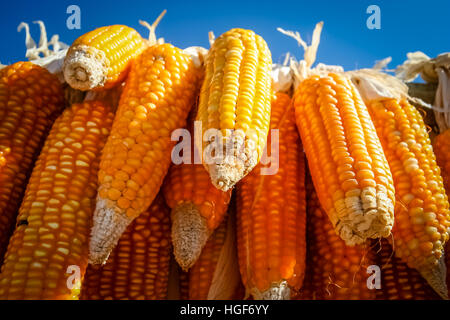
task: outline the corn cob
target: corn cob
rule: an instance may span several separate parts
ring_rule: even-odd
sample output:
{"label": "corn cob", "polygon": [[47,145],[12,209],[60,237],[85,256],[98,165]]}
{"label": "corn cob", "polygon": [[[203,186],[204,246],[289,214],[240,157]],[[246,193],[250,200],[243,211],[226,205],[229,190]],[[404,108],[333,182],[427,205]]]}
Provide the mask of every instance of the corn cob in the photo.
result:
{"label": "corn cob", "polygon": [[56,76],[49,73],[46,69],[28,62],[18,62],[0,70],[0,266],[11,234],[14,227],[14,223],[32,166],[38,155],[47,134],[56,118],[64,107],[64,97],[62,88]]}
{"label": "corn cob", "polygon": [[308,175],[306,184],[307,200],[307,263],[304,284],[296,297],[301,300],[308,299],[331,300],[360,300],[375,299],[375,290],[368,289],[367,282],[367,266],[375,263],[375,257],[369,246],[365,245],[347,246],[343,240],[334,232],[333,226],[329,220],[326,213],[322,208],[310,177]]}
{"label": "corn cob", "polygon": [[430,141],[425,124],[419,112],[405,100],[387,99],[380,101],[373,101],[368,103],[369,111],[376,128],[390,166],[394,181],[396,194],[395,221],[393,232],[393,245],[395,254],[407,263],[409,267],[417,269],[436,291],[443,297],[447,297],[447,289],[445,283],[445,275],[444,262],[442,258],[445,244],[449,238],[450,218],[449,204]]}
{"label": "corn cob", "polygon": [[[436,156],[436,161],[440,168],[447,196],[450,196],[450,129],[446,129],[446,130],[437,135],[434,141],[433,146],[434,152]],[[445,256],[446,261],[447,275],[446,277],[447,281],[448,294],[450,297],[450,242],[448,241],[446,245]]]}
{"label": "corn cob", "polygon": [[297,126],[304,144],[314,185],[317,191],[320,202],[331,221],[337,234],[349,245],[361,244],[368,238],[388,237],[393,226],[394,190],[391,173],[373,124],[362,100],[352,83],[342,75],[330,73],[326,76],[311,76],[300,84],[295,93],[294,101]]}
{"label": "corn cob", "polygon": [[447,274],[446,276],[447,282],[448,296],[450,296],[450,240],[448,243],[447,241],[445,253],[446,263]]}
{"label": "corn cob", "polygon": [[164,195],[167,203],[172,209],[172,238],[175,258],[183,270],[188,270],[197,260],[208,238],[221,222],[226,214],[231,195],[231,190],[225,191],[220,190],[214,187],[209,178],[208,173],[202,165],[194,163],[195,157],[192,155],[197,151],[194,146],[191,151],[191,156],[190,163],[172,164],[163,185]]}
{"label": "corn cob", "polygon": [[[305,238],[306,210],[305,187],[305,162],[301,144],[295,124],[293,108],[289,96],[282,93],[277,93],[273,100],[270,128],[279,130],[279,164],[278,171],[272,175],[262,175],[261,169],[268,166],[261,163],[257,165],[253,171],[238,184],[237,194],[238,250],[240,270],[243,282],[248,292],[252,294],[255,299],[290,299],[290,287],[297,291],[302,284],[304,275],[306,243]],[[267,145],[271,145],[273,140],[269,137]],[[276,159],[277,155],[272,154],[271,158]]]}
{"label": "corn cob", "polygon": [[123,81],[130,69],[132,62],[145,49],[145,41],[135,29],[122,25],[113,25],[98,28],[83,35],[76,39],[69,49],[64,62],[63,71],[65,80],[72,88],[85,91],[86,90],[104,88],[108,89]]}
{"label": "corn cob", "polygon": [[82,286],[81,299],[85,300],[124,299],[136,299],[140,300],[159,299],[167,299],[167,294],[171,251],[169,210],[164,201],[162,194],[159,194],[148,209],[132,222],[122,236],[107,262],[104,266],[89,266]]}
{"label": "corn cob", "polygon": [[389,244],[387,240],[384,239],[372,250],[377,253],[378,261],[377,265],[381,268],[381,289],[375,291],[377,300],[435,300],[440,298],[416,270],[410,268],[398,258],[393,255],[392,247]]}
{"label": "corn cob", "polygon": [[[231,29],[215,40],[208,53],[205,66],[205,78],[202,86],[199,103],[199,110],[196,120],[202,123],[202,134],[196,136],[196,144],[199,150],[203,150],[203,163],[216,187],[225,191],[231,188],[243,177],[251,171],[260,160],[266,142],[270,117],[271,81],[270,75],[271,69],[271,54],[265,42],[260,36],[249,30],[237,29]],[[214,137],[220,133],[223,139]],[[215,131],[210,138],[211,129]]]}
{"label": "corn cob", "polygon": [[171,140],[172,131],[185,126],[187,116],[194,102],[200,70],[194,66],[192,60],[179,49],[169,44],[162,44],[149,47],[139,56],[133,64],[121,97],[111,133],[103,150],[100,165],[98,195],[90,244],[90,263],[100,264],[106,261],[110,252],[129,223],[147,209],[157,194],[170,165],[172,148],[176,142]]}
{"label": "corn cob", "polygon": [[433,145],[437,163],[440,167],[445,189],[448,196],[450,193],[450,129],[448,129],[436,136],[435,140]]}
{"label": "corn cob", "polygon": [[234,214],[230,215],[220,225],[214,232],[209,239],[196,263],[189,271],[189,299],[194,300],[227,300],[235,298],[236,293],[241,283],[237,258],[235,235],[235,223]]}
{"label": "corn cob", "polygon": [[77,299],[79,292],[79,285],[87,267],[88,245],[92,213],[94,209],[97,186],[97,172],[102,148],[106,141],[113,119],[113,114],[110,107],[99,101],[90,101],[84,103],[71,105],[56,121],[52,128],[34,168],[18,215],[16,228],[10,242],[0,274],[0,299]]}

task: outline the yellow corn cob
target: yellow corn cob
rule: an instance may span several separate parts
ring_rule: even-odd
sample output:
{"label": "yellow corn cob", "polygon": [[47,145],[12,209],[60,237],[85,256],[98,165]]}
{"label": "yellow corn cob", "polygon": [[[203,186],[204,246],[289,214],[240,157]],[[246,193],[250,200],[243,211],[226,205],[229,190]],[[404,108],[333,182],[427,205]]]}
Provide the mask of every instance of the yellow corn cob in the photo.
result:
{"label": "yellow corn cob", "polygon": [[129,223],[147,209],[157,194],[171,162],[171,151],[175,143],[171,138],[172,130],[185,127],[187,117],[196,97],[198,80],[201,71],[195,67],[192,59],[181,50],[169,44],[162,44],[149,47],[139,56],[133,64],[125,85],[114,121],[111,133],[103,150],[100,164],[98,196],[90,245],[90,263],[100,264],[106,261],[110,252]]}
{"label": "yellow corn cob", "polygon": [[89,266],[82,285],[81,298],[85,300],[124,299],[144,300],[155,299],[167,299],[167,294],[171,251],[169,210],[164,201],[162,194],[159,194],[148,209],[132,222],[122,236],[107,262],[104,266]]}
{"label": "yellow corn cob", "polygon": [[334,229],[325,212],[320,205],[318,197],[315,191],[309,176],[308,175],[306,188],[307,196],[307,263],[304,284],[297,296],[298,299],[343,300],[368,300],[375,299],[375,290],[369,290],[367,286],[367,278],[370,276],[367,273],[367,266],[375,263],[375,257],[368,245],[347,246],[343,240],[334,232]]}
{"label": "yellow corn cob", "polygon": [[38,155],[47,134],[56,118],[64,107],[64,97],[63,90],[56,76],[52,75],[45,69],[29,62],[18,62],[0,70],[0,266],[2,261],[20,204],[32,166]]}
{"label": "yellow corn cob", "polygon": [[[237,29],[231,29],[215,40],[208,53],[205,66],[205,76],[199,100],[199,111],[196,118],[202,125],[202,134],[196,134],[196,144],[199,150],[203,150],[203,163],[216,187],[225,191],[231,188],[243,177],[251,171],[260,160],[266,142],[270,117],[271,81],[270,75],[271,69],[271,54],[265,42],[260,36],[249,30]],[[216,139],[213,144],[207,136],[209,128],[222,134],[223,139]]]}
{"label": "yellow corn cob", "polygon": [[195,164],[193,154],[198,151],[193,147],[191,151],[191,162],[171,166],[163,185],[164,195],[167,203],[172,209],[172,240],[174,248],[174,254],[177,261],[184,271],[189,269],[197,260],[208,238],[221,222],[226,214],[231,195],[231,190],[225,191],[220,190],[214,187],[210,180],[208,173],[201,164]]}
{"label": "yellow corn cob", "polygon": [[0,299],[77,299],[79,292],[79,286],[87,266],[88,254],[88,242],[97,186],[97,173],[102,149],[113,121],[113,114],[110,107],[99,101],[90,101],[71,106],[55,121],[31,176],[17,219],[17,225],[9,244],[0,275]]}
{"label": "yellow corn cob", "polygon": [[439,297],[417,271],[408,267],[407,265],[398,258],[393,255],[392,247],[389,244],[387,240],[383,239],[373,250],[377,254],[378,260],[378,265],[381,269],[381,289],[375,291],[377,300],[434,300],[439,299]]}
{"label": "yellow corn cob", "polygon": [[361,244],[368,238],[389,237],[392,228],[395,197],[391,173],[380,143],[366,107],[351,81],[340,75],[330,73],[326,76],[313,76],[300,83],[295,93],[294,101],[297,125],[303,142],[311,171],[312,179],[322,206],[325,210],[339,236],[349,245]]}
{"label": "yellow corn cob", "polygon": [[[252,294],[255,299],[290,299],[290,287],[297,291],[302,284],[305,270],[305,256],[306,246],[305,235],[306,213],[305,184],[305,161],[299,136],[295,124],[294,112],[289,96],[278,92],[272,104],[272,111],[270,129],[279,129],[279,164],[278,171],[271,175],[262,175],[261,169],[271,165],[258,164],[254,170],[238,184],[237,195],[237,203],[238,249],[240,270],[243,282],[248,292]],[[266,144],[271,145],[271,137]],[[273,159],[277,156],[272,154]]]}
{"label": "yellow corn cob", "polygon": [[103,88],[110,88],[121,82],[126,76],[131,66],[132,61],[145,49],[145,41],[135,29],[122,25],[113,25],[98,28],[83,35],[75,40],[69,49],[64,62],[63,70],[65,80],[72,88],[82,90],[87,90]]}
{"label": "yellow corn cob", "polygon": [[444,262],[441,258],[444,252],[444,247],[449,237],[450,219],[449,203],[444,188],[443,183],[426,127],[419,112],[405,100],[388,99],[381,101],[368,103],[369,111],[376,128],[389,163],[394,180],[396,197],[395,220],[393,231],[393,244],[396,255],[407,263],[409,267],[417,269],[436,291],[444,298],[447,294],[447,289],[445,283],[445,269],[443,269]]}

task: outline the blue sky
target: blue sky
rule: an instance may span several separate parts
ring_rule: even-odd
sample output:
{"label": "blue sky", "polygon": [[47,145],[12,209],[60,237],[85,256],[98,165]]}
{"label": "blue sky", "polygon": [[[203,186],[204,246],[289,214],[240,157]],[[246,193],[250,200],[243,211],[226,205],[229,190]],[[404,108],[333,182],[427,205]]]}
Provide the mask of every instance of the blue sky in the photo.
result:
{"label": "blue sky", "polygon": [[[273,62],[281,62],[285,53],[289,51],[299,58],[303,57],[303,50],[297,46],[296,42],[276,31],[276,27],[299,31],[303,38],[309,42],[315,25],[319,21],[324,21],[324,27],[316,61],[328,64],[340,64],[347,70],[372,66],[375,61],[392,55],[393,60],[389,66],[392,68],[405,61],[407,52],[419,50],[433,57],[440,53],[450,51],[450,33],[448,27],[448,12],[450,12],[450,1],[446,0],[386,0],[294,1],[252,1],[244,0],[208,1],[96,0],[48,1],[19,0],[4,2],[0,14],[2,33],[0,44],[0,62],[7,64],[25,59],[24,31],[17,33],[17,27],[22,20],[29,23],[38,19],[45,21],[49,37],[55,33],[59,34],[62,41],[69,44],[80,35],[97,27],[112,24],[125,24],[135,28],[144,36],[148,36],[148,31],[137,22],[140,18],[151,23],[164,8],[168,11],[157,30],[157,35],[164,37],[166,41],[182,48],[195,45],[208,47],[208,31],[212,30],[217,36],[234,26],[252,29],[266,40],[271,50]],[[66,26],[67,15],[66,10],[70,4],[77,4],[81,10],[81,30],[69,30]],[[369,30],[366,26],[366,21],[369,16],[366,12],[367,7],[374,4],[381,8],[381,30]],[[39,39],[38,25],[31,25],[32,34],[35,40]]]}

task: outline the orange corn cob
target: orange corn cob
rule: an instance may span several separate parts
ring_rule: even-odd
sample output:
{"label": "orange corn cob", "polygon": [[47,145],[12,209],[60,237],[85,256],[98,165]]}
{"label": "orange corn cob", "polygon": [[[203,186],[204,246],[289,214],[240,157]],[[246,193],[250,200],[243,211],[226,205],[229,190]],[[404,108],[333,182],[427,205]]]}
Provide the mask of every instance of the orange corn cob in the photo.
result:
{"label": "orange corn cob", "polygon": [[[445,189],[448,197],[450,194],[450,129],[448,129],[436,136],[433,146],[434,151],[436,158],[437,163],[440,167]],[[447,274],[447,282],[448,294],[450,297],[450,242],[447,242],[445,253],[446,260]]]}
{"label": "orange corn cob", "polygon": [[[271,129],[279,129],[279,156],[272,154],[271,157],[279,161],[278,171],[274,174],[262,175],[262,169],[274,164],[265,165],[261,163],[246,177],[238,184],[237,197],[238,250],[240,270],[243,282],[248,292],[252,294],[255,299],[289,299],[290,295],[289,287],[298,290],[302,284],[304,275],[306,243],[305,238],[306,209],[305,188],[305,162],[301,144],[294,121],[294,112],[289,95],[277,93],[272,103]],[[266,145],[271,146],[272,142],[270,136]]]}
{"label": "orange corn cob", "polygon": [[103,88],[109,89],[124,80],[130,69],[132,62],[145,49],[145,41],[135,29],[122,25],[113,25],[98,28],[83,35],[75,40],[69,49],[64,62],[63,70],[65,80],[72,88],[80,90],[87,90]]}
{"label": "orange corn cob", "polygon": [[367,266],[372,265],[375,261],[375,257],[368,245],[347,246],[343,240],[334,232],[334,229],[326,213],[322,208],[309,176],[307,177],[307,254],[307,264],[304,285],[298,294],[297,298],[302,299],[335,300],[366,300],[375,299],[375,290],[368,289],[367,283],[367,279],[370,275],[367,272]]}
{"label": "orange corn cob", "polygon": [[392,249],[387,240],[383,239],[378,246],[372,250],[377,253],[378,263],[381,269],[381,290],[375,290],[377,300],[433,300],[440,299],[439,297],[420,274],[415,270],[410,268],[398,258],[394,256]]}
{"label": "orange corn cob", "polygon": [[172,240],[174,248],[174,254],[177,261],[184,270],[188,270],[197,260],[208,238],[211,234],[219,225],[226,214],[231,195],[231,190],[225,191],[220,190],[214,187],[210,180],[208,173],[202,165],[194,163],[195,157],[192,155],[198,150],[194,147],[192,147],[190,163],[172,164],[163,185],[164,195],[167,203],[172,209]]}
{"label": "orange corn cob", "polygon": [[426,127],[418,110],[405,100],[388,99],[380,101],[368,103],[368,108],[376,128],[389,163],[394,180],[397,201],[395,209],[395,221],[393,232],[394,253],[411,267],[417,269],[430,284],[441,296],[446,297],[447,293],[443,255],[445,244],[449,238],[450,214],[448,199],[445,193],[443,183]]}
{"label": "orange corn cob", "polygon": [[132,222],[122,236],[107,262],[104,266],[89,266],[82,286],[81,299],[87,300],[122,299],[159,299],[167,299],[167,294],[171,254],[169,210],[164,201],[162,194],[159,194],[149,208]]}
{"label": "orange corn cob", "polygon": [[0,70],[0,266],[11,234],[14,227],[14,223],[32,166],[38,155],[47,134],[56,118],[64,107],[64,95],[63,90],[56,76],[52,75],[45,69],[29,62],[18,62]]}
{"label": "orange corn cob", "polygon": [[[214,41],[207,55],[205,66],[205,75],[199,101],[199,110],[196,120],[202,122],[202,133],[197,135],[196,144],[199,149],[204,151],[203,163],[216,187],[225,191],[233,187],[238,181],[252,170],[261,158],[264,147],[266,143],[270,117],[271,81],[271,54],[266,43],[260,36],[249,30],[239,29],[231,29],[223,34]],[[220,132],[223,139],[210,140]],[[210,137],[206,136],[212,131],[217,131]]]}
{"label": "orange corn cob", "polygon": [[450,242],[447,242],[445,253],[446,261],[447,274],[446,276],[447,282],[448,296],[450,296]]}
{"label": "orange corn cob", "polygon": [[447,196],[450,192],[450,129],[448,129],[436,136],[433,147],[436,158],[437,163],[440,167],[445,189],[447,190]]}
{"label": "orange corn cob", "polygon": [[351,81],[342,75],[330,73],[326,76],[312,76],[301,83],[295,92],[294,102],[297,126],[304,144],[313,182],[321,204],[331,221],[337,234],[349,245],[361,244],[368,238],[388,237],[393,226],[394,188],[391,173],[380,142],[366,107]]}
{"label": "orange corn cob", "polygon": [[139,56],[133,64],[125,85],[114,121],[112,130],[102,153],[99,175],[99,189],[90,246],[90,263],[97,264],[105,263],[112,249],[129,223],[147,209],[157,194],[170,165],[172,147],[176,144],[171,139],[172,130],[185,127],[187,117],[196,97],[198,80],[202,71],[195,67],[193,61],[179,49],[169,44],[162,44],[149,47]]}
{"label": "orange corn cob", "polygon": [[71,106],[55,121],[32,173],[17,219],[17,225],[9,244],[0,275],[0,299],[77,299],[79,292],[79,286],[87,267],[88,251],[88,242],[97,186],[97,174],[101,152],[113,121],[113,114],[110,107],[99,101],[90,101]]}

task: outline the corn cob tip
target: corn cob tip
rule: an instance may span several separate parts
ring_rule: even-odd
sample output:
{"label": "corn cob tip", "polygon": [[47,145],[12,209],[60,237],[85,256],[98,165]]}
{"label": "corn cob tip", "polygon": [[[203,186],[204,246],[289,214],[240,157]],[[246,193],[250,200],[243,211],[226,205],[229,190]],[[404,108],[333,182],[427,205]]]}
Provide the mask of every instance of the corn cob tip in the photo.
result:
{"label": "corn cob tip", "polygon": [[367,238],[371,238],[388,237],[391,233],[393,225],[393,218],[391,214],[393,211],[394,205],[392,201],[387,197],[385,193],[378,191],[372,187],[367,187],[362,190],[360,195],[350,196],[346,197],[337,213],[338,221],[332,221],[335,225],[337,234],[344,240],[347,245],[351,246],[364,243]]}
{"label": "corn cob tip", "polygon": [[223,163],[209,165],[208,169],[211,179],[212,184],[217,188],[223,191],[227,191],[230,189],[248,173],[256,164],[257,160],[250,157],[249,161],[245,162],[238,157],[232,156],[226,156],[222,162]]}
{"label": "corn cob tip", "polygon": [[68,52],[64,62],[63,71],[65,80],[72,88],[84,91],[92,89],[101,86],[103,86],[107,79],[107,73],[108,69],[106,56],[101,50],[83,45],[79,45]]}
{"label": "corn cob tip", "polygon": [[108,259],[109,255],[118,242],[122,234],[133,219],[126,216],[122,212],[117,212],[111,200],[99,198],[98,196],[97,201],[97,205],[94,214],[94,218],[89,247],[89,264],[105,264]]}
{"label": "corn cob tip", "polygon": [[437,265],[433,268],[418,268],[418,271],[436,293],[442,298],[446,300],[449,300],[447,284],[446,283],[446,277],[447,269],[445,263],[445,258],[443,254],[439,260]]}
{"label": "corn cob tip", "polygon": [[206,219],[202,217],[199,211],[193,203],[184,203],[179,205],[172,210],[172,239],[175,258],[183,271],[186,271],[193,266],[199,257],[203,248],[207,241],[211,233],[207,226]]}
{"label": "corn cob tip", "polygon": [[254,288],[251,292],[252,295],[255,300],[290,300],[290,289],[288,286],[287,281],[282,281],[279,283],[273,283],[269,289],[265,291],[261,292],[258,289]]}

